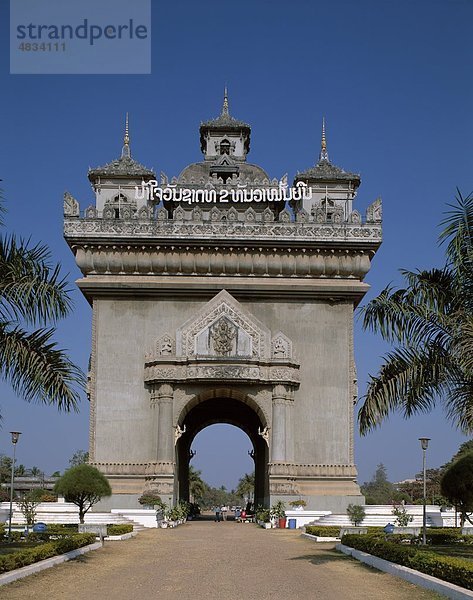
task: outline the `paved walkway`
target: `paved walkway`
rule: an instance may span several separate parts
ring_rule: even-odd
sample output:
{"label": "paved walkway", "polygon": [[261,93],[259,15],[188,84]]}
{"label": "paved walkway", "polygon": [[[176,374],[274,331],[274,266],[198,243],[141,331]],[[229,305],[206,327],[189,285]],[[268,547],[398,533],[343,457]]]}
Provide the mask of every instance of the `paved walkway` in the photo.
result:
{"label": "paved walkway", "polygon": [[264,530],[252,524],[201,522],[195,521],[173,530],[146,530],[133,539],[122,542],[107,542],[104,548],[87,554],[80,558],[0,588],[0,598],[11,600],[95,600],[146,600],[150,599],[169,600],[294,600],[298,599],[337,600],[403,600],[438,599],[440,596],[374,570],[335,552],[331,544],[317,544],[301,537],[297,531]]}

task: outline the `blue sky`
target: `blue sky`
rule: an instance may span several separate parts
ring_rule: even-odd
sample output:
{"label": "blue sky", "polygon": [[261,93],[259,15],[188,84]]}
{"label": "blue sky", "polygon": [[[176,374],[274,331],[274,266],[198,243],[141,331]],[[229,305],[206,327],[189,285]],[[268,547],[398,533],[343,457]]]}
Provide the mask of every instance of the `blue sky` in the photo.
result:
{"label": "blue sky", "polygon": [[[390,282],[400,282],[398,268],[428,268],[442,263],[443,251],[437,247],[438,223],[457,186],[466,194],[472,191],[473,96],[471,34],[473,4],[468,0],[404,0],[316,1],[160,2],[153,1],[151,75],[9,75],[7,2],[1,4],[0,68],[2,161],[0,174],[8,209],[7,230],[46,243],[72,282],[80,275],[62,235],[62,195],[68,189],[85,207],[93,201],[86,170],[118,157],[122,145],[124,113],[129,111],[133,157],[157,171],[176,176],[186,164],[200,159],[198,128],[201,121],[219,114],[224,84],[229,86],[231,114],[253,125],[250,161],[263,166],[273,178],[312,166],[319,152],[321,119],[326,115],[329,159],[348,170],[361,173],[362,183],[355,206],[363,212],[378,195],[384,199],[384,241],[366,281],[372,285],[368,300]],[[52,408],[26,404],[2,384],[0,398],[3,421],[0,433],[0,452],[10,452],[9,431],[16,428],[24,432],[18,447],[18,461],[52,471],[65,468],[73,451],[88,446],[88,407],[85,398],[79,415],[60,415]],[[447,422],[441,409],[406,422],[395,415],[377,431],[355,443],[360,482],[370,478],[378,462],[384,462],[393,481],[408,477],[421,469],[421,452],[417,438],[423,434],[432,438],[427,460],[434,467],[449,459],[463,439]],[[199,453],[193,461],[210,483],[233,487],[241,473],[251,469],[246,435],[220,425],[204,431],[194,443]],[[89,354],[91,310],[83,298],[73,289],[75,313],[59,325],[57,340],[85,370]],[[370,372],[375,374],[386,346],[375,336],[364,332],[356,325],[356,351],[361,394]]]}

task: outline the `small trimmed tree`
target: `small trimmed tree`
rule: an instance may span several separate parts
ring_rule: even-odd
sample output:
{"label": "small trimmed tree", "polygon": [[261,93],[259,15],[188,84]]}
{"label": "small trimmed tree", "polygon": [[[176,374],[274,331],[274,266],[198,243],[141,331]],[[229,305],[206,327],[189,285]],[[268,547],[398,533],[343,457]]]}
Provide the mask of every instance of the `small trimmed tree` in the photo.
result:
{"label": "small trimmed tree", "polygon": [[63,495],[66,501],[74,503],[79,509],[79,515],[80,523],[84,523],[84,517],[90,508],[104,497],[110,496],[112,491],[108,482],[104,475],[94,467],[87,464],[80,464],[65,471],[64,475],[57,481],[54,487],[54,492]]}
{"label": "small trimmed tree", "polygon": [[361,524],[365,517],[366,513],[364,507],[360,505],[349,504],[347,508],[347,514],[349,518],[351,523],[355,526]]}
{"label": "small trimmed tree", "polygon": [[441,491],[442,495],[455,505],[460,514],[461,524],[462,528],[466,520],[472,522],[467,514],[473,512],[473,452],[469,452],[461,457],[449,466],[445,471],[441,480]]}
{"label": "small trimmed tree", "polygon": [[29,531],[30,527],[33,527],[36,517],[36,510],[37,506],[41,501],[39,496],[35,490],[29,492],[20,498],[17,503],[24,518],[25,518],[27,531]]}

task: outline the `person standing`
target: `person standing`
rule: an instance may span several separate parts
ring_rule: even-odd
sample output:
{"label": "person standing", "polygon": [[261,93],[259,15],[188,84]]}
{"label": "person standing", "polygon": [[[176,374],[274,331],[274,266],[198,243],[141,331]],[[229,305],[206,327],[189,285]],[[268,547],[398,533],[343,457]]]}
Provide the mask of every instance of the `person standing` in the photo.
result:
{"label": "person standing", "polygon": [[215,520],[216,522],[220,522],[221,518],[221,510],[220,506],[217,506],[215,509]]}

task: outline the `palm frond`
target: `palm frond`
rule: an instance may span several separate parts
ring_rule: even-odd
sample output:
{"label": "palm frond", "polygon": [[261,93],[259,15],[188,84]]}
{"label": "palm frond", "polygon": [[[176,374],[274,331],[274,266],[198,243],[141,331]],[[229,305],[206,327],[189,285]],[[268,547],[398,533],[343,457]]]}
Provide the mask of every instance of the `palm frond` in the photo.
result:
{"label": "palm frond", "polygon": [[85,385],[85,379],[84,375],[51,340],[54,329],[40,329],[31,333],[6,323],[0,323],[0,370],[4,379],[11,384],[15,392],[29,402],[38,402],[54,405],[60,410],[68,411],[73,410],[77,411],[80,398],[79,391],[74,390],[74,385],[82,389]]}
{"label": "palm frond", "polygon": [[406,419],[416,413],[429,411],[434,405],[439,393],[445,385],[449,366],[449,357],[439,346],[432,344],[420,349],[404,348],[397,349],[387,354],[378,376],[371,376],[363,404],[358,414],[360,432],[363,436],[376,427],[392,412],[400,410]]}
{"label": "palm frond", "polygon": [[49,252],[46,247],[39,245],[30,247],[21,240],[17,241],[15,236],[4,238],[0,237],[0,312],[1,318],[8,321],[22,319],[28,322],[44,324],[50,321],[55,321],[67,315],[71,307],[71,302],[66,281],[60,274],[59,266],[52,267],[49,263]]}
{"label": "palm frond", "polygon": [[458,188],[454,204],[448,204],[450,210],[446,211],[446,216],[441,223],[444,227],[439,237],[439,243],[448,242],[446,253],[452,264],[458,268],[467,265],[470,270],[473,257],[473,192],[466,197],[464,197]]}

